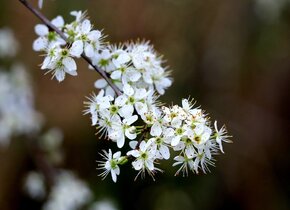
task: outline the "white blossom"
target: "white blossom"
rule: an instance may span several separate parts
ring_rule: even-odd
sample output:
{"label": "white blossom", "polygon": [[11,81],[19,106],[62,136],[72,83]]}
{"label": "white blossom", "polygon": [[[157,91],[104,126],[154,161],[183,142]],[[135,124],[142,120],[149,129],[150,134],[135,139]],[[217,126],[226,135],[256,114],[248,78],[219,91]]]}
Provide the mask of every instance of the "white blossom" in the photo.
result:
{"label": "white blossom", "polygon": [[224,126],[219,130],[217,126],[217,121],[214,122],[215,133],[215,137],[216,141],[218,144],[220,148],[220,150],[223,154],[224,153],[223,149],[222,142],[231,143],[231,140],[227,139],[232,136],[228,136],[227,133],[225,126]]}
{"label": "white blossom", "polygon": [[190,159],[185,156],[176,156],[174,159],[176,162],[172,165],[175,166],[181,165],[179,169],[178,170],[175,175],[179,175],[180,171],[182,171],[183,175],[183,176],[188,175],[188,171],[190,170],[193,171],[194,169],[194,163],[193,159]]}
{"label": "white blossom", "polygon": [[[33,43],[33,50],[38,51],[46,51],[50,46],[51,45],[55,46],[56,45],[58,46],[66,44],[65,43],[65,42],[57,33],[53,31],[49,31],[49,29],[46,25],[42,24],[37,24],[35,27],[35,33],[39,36]],[[62,17],[63,16],[57,16],[57,17],[51,20],[51,23],[59,29],[62,29],[64,26],[64,21]]]}
{"label": "white blossom", "polygon": [[75,40],[80,40],[83,42],[83,46],[84,50],[86,56],[91,57],[89,58],[94,57],[95,53],[98,53],[101,48],[102,43],[101,42],[102,33],[98,30],[92,30],[92,26],[89,20],[87,19],[85,19],[77,26],[75,31],[76,35],[75,36]]}
{"label": "white blossom", "polygon": [[132,165],[135,170],[139,171],[138,176],[137,174],[136,179],[141,172],[141,175],[144,176],[146,171],[153,177],[154,171],[160,171],[160,169],[156,168],[154,165],[154,161],[156,158],[156,146],[154,145],[152,145],[152,141],[147,141],[149,142],[142,141],[138,149],[132,150],[127,153],[127,155],[130,155],[136,158],[136,160],[132,162]]}
{"label": "white blossom", "polygon": [[148,140],[153,142],[152,143],[152,144],[155,148],[156,146],[156,152],[155,156],[159,159],[164,159],[168,160],[170,157],[170,151],[169,149],[170,141],[167,140],[169,139],[164,137],[158,136],[156,137],[154,137],[150,139]]}
{"label": "white blossom", "polygon": [[104,170],[104,171],[99,175],[103,177],[103,180],[110,172],[111,174],[112,179],[115,183],[117,180],[117,175],[121,174],[120,173],[120,169],[118,165],[120,160],[121,160],[121,152],[119,151],[113,154],[112,153],[111,149],[109,149],[109,152],[103,151],[104,154],[101,154],[104,160],[102,161],[96,161],[99,162],[99,169]]}
{"label": "white blossom", "polygon": [[122,122],[116,122],[112,125],[112,129],[108,135],[110,139],[117,142],[117,146],[121,149],[124,145],[125,141],[125,137],[129,138],[130,140],[134,140],[137,136],[136,131],[136,127],[131,125],[138,119],[137,115],[134,115],[124,119],[123,120]]}
{"label": "white blossom", "polygon": [[73,76],[77,76],[77,66],[75,61],[72,57],[80,57],[83,51],[83,43],[79,40],[75,41],[69,49],[65,48],[61,49],[56,46],[52,46],[48,51],[47,57],[45,59],[42,65],[41,69],[48,69],[48,73],[52,71],[53,77],[57,77],[55,78],[60,82],[64,80],[65,78],[65,74],[67,73]]}

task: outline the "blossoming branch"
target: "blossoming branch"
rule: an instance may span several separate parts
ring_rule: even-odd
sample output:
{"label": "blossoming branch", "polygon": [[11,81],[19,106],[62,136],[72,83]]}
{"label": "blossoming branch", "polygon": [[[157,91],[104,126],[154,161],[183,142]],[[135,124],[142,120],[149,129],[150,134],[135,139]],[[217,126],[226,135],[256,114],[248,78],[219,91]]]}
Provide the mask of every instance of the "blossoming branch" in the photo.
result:
{"label": "blossoming branch", "polygon": [[[35,26],[35,32],[39,36],[33,43],[33,50],[46,54],[41,68],[48,73],[52,73],[52,77],[61,82],[65,79],[66,75],[77,76],[77,65],[75,60],[82,57],[88,62],[90,68],[95,69],[102,77],[93,84],[100,90],[98,94],[93,93],[85,103],[86,108],[84,113],[90,115],[92,126],[97,127],[99,134],[115,143],[121,151],[114,152],[110,149],[102,154],[103,160],[99,160],[99,169],[104,170],[100,175],[105,178],[109,173],[115,183],[120,172],[120,166],[130,162],[137,172],[137,176],[143,176],[147,173],[152,176],[157,172],[164,171],[155,165],[162,160],[173,158],[174,162],[173,166],[178,166],[176,174],[188,175],[189,170],[195,173],[210,171],[208,165],[215,165],[213,156],[223,151],[222,142],[230,142],[225,126],[219,128],[215,120],[213,124],[209,119],[208,115],[191,100],[187,99],[181,99],[181,105],[165,106],[158,100],[159,96],[165,94],[166,89],[172,85],[170,74],[162,58],[148,41],[131,41],[116,45],[107,44],[104,40],[106,36],[99,30],[93,29],[92,25],[86,14],[80,11],[72,11],[73,21],[67,24],[62,17],[58,16],[51,21],[47,20],[41,13],[24,0],[20,0],[24,5],[44,22]],[[124,145],[130,145],[129,151],[124,151]]]}

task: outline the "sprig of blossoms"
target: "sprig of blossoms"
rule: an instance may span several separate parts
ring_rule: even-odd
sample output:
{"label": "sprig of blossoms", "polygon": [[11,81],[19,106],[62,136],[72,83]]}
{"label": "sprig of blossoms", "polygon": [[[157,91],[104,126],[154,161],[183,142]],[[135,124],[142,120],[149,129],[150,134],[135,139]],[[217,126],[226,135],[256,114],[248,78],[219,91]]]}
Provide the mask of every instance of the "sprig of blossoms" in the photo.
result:
{"label": "sprig of blossoms", "polygon": [[[150,45],[148,41],[139,41],[135,42],[131,41],[124,44],[116,45],[110,45],[99,54],[96,54],[93,58],[93,62],[94,64],[108,73],[115,84],[121,89],[122,89],[124,85],[128,84],[134,88],[141,89],[139,88],[145,89],[148,91],[157,91],[157,93],[163,95],[165,91],[172,83],[172,79],[168,77],[170,73],[167,68],[162,66],[164,62],[161,56],[157,54],[152,45]],[[114,92],[106,84],[102,78],[95,83],[96,88],[106,88],[106,93],[114,96]]]}
{"label": "sprig of blossoms", "polygon": [[74,11],[70,13],[75,19],[73,22],[66,24],[61,16],[58,16],[51,21],[51,24],[61,31],[67,39],[70,42],[68,43],[58,34],[54,31],[50,31],[48,27],[43,24],[39,24],[35,26],[35,32],[39,37],[34,41],[33,46],[33,50],[42,52],[45,54],[45,58],[40,68],[48,72],[52,72],[53,76],[60,82],[64,80],[66,74],[77,76],[77,67],[75,59],[80,57],[83,53],[88,57],[92,57],[96,52],[97,54],[102,47],[102,35],[101,31],[97,30],[92,30],[92,26],[89,20],[85,17],[85,13]]}
{"label": "sprig of blossoms", "polygon": [[[195,173],[201,172],[206,173],[209,171],[208,165],[214,165],[214,160],[213,156],[219,153],[219,151],[223,152],[222,147],[222,142],[231,142],[224,126],[220,129],[218,129],[216,120],[213,126],[209,119],[202,109],[194,107],[193,103],[187,99],[182,99],[182,106],[175,105],[171,107],[152,105],[151,109],[140,111],[134,106],[129,105],[127,100],[120,99],[122,95],[113,100],[113,97],[104,95],[104,90],[101,90],[98,96],[95,96],[95,100],[87,102],[88,108],[85,113],[92,113],[92,121],[94,125],[99,125],[101,130],[103,130],[107,138],[116,143],[119,148],[123,148],[126,143],[133,149],[127,152],[125,156],[121,156],[120,152],[115,153],[112,157],[112,151],[104,152],[104,161],[98,166],[105,171],[100,175],[106,177],[110,171],[114,182],[118,179],[116,176],[120,174],[120,166],[128,161],[132,161],[132,166],[138,173],[136,177],[140,174],[144,177],[145,171],[152,176],[157,172],[162,170],[156,167],[157,162],[159,164],[161,160],[168,160],[172,155],[175,162],[173,166],[180,166],[175,175],[177,175],[182,171],[182,175],[188,175],[189,170]],[[143,121],[143,125],[136,124],[138,118]],[[105,108],[99,105],[106,105],[105,101],[108,102]],[[119,100],[124,101],[128,103],[120,103]]]}
{"label": "sprig of blossoms", "polygon": [[61,32],[49,31],[47,27],[43,25],[36,26],[36,33],[40,36],[34,43],[34,50],[45,52],[46,56],[41,68],[53,73],[53,77],[60,81],[64,81],[66,73],[77,76],[77,68],[75,59],[82,55],[88,61],[90,68],[101,70],[104,78],[98,79],[94,86],[100,90],[98,94],[93,93],[85,103],[86,108],[84,113],[91,115],[92,126],[97,127],[100,133],[108,139],[116,143],[118,148],[122,149],[126,145],[130,145],[131,149],[121,156],[121,151],[114,152],[110,149],[102,154],[103,161],[99,161],[99,168],[104,171],[100,174],[104,179],[110,172],[113,182],[117,182],[117,177],[120,173],[120,166],[130,161],[133,168],[143,177],[147,171],[152,177],[158,171],[163,171],[156,166],[162,160],[168,160],[171,156],[175,162],[172,166],[180,166],[176,173],[177,176],[182,170],[183,175],[188,175],[188,170],[196,173],[209,171],[208,165],[215,165],[213,156],[223,151],[222,142],[230,142],[225,127],[219,129],[216,121],[213,125],[203,110],[197,107],[189,100],[183,98],[181,106],[176,105],[168,107],[162,106],[158,99],[173,82],[162,58],[147,41],[132,41],[117,45],[107,44],[103,41],[104,35],[98,30],[93,30],[92,25],[84,13],[75,11],[70,13],[76,19],[67,25],[60,16],[52,20],[53,25]]}
{"label": "sprig of blossoms", "polygon": [[[124,85],[128,85],[138,89],[145,89],[163,95],[168,87],[172,85],[172,80],[169,76],[170,72],[167,71],[167,67],[163,67],[164,62],[161,57],[147,41],[128,42],[124,44],[116,45],[109,45],[104,42],[104,36],[100,30],[94,30],[90,20],[86,18],[86,14],[80,11],[74,11],[70,14],[76,19],[72,22],[66,24],[61,16],[58,16],[51,21],[51,24],[61,31],[66,40],[55,31],[50,31],[48,26],[41,24],[35,25],[35,32],[39,37],[33,42],[33,50],[45,53],[45,58],[41,66],[41,69],[52,72],[53,76],[60,82],[64,80],[67,73],[73,76],[77,76],[77,66],[75,60],[83,54],[92,61],[92,64],[101,69],[109,76],[117,87],[122,90]],[[116,94],[103,78],[95,82],[96,88],[104,88],[106,95],[114,96]]]}

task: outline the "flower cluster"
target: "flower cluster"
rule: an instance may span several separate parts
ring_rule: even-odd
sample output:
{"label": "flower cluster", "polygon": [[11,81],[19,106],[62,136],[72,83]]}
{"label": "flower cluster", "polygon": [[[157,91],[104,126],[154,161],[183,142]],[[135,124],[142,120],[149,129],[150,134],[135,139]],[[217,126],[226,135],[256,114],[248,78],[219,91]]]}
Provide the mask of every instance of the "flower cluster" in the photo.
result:
{"label": "flower cluster", "polygon": [[[158,55],[153,48],[148,42],[142,41],[143,42],[136,41],[138,42],[128,42],[119,46],[115,45],[110,45],[105,48],[100,54],[96,54],[93,58],[93,64],[97,66],[104,71],[110,75],[110,77],[116,86],[123,90],[124,85],[129,85],[134,88],[139,89],[146,89],[146,91],[156,91],[162,95],[165,93],[165,89],[171,86],[172,82],[169,77],[169,72],[161,65],[165,62],[162,60],[162,56]],[[100,79],[96,81],[95,86],[97,88],[106,90],[106,95],[110,95],[114,96],[115,94],[111,87],[108,85],[104,79]]]}
{"label": "flower cluster", "polygon": [[[110,45],[103,42],[104,35],[98,30],[93,30],[92,25],[89,20],[85,17],[85,13],[74,11],[70,13],[75,19],[72,23],[66,24],[61,16],[58,16],[51,21],[54,26],[64,34],[61,36],[55,32],[50,30],[46,25],[41,24],[35,25],[35,32],[39,37],[33,42],[33,50],[45,52],[46,56],[41,66],[42,69],[52,72],[53,76],[60,82],[64,80],[66,73],[76,77],[77,73],[77,66],[74,58],[79,58],[82,54],[91,60],[93,65],[108,74],[112,81],[118,88],[122,90],[124,85],[128,84],[132,87],[149,91],[156,91],[163,96],[165,89],[172,85],[172,81],[169,77],[169,72],[166,67],[162,67],[164,62],[161,57],[153,48],[149,43],[144,41],[130,42],[118,45]],[[114,96],[115,94],[113,90],[104,79],[99,79],[94,83],[97,88],[105,89],[105,94]]]}
{"label": "flower cluster", "polygon": [[172,108],[163,107],[163,111],[164,115],[163,120],[165,131],[163,127],[164,134],[164,138],[169,138],[171,143],[170,144],[173,150],[179,153],[174,159],[176,161],[172,166],[182,165],[176,173],[177,175],[182,170],[184,175],[189,170],[198,173],[200,169],[205,173],[209,170],[207,165],[214,165],[212,155],[218,153],[218,148],[222,148],[222,141],[229,142],[229,136],[227,136],[224,127],[218,130],[216,120],[214,130],[209,120],[201,109],[197,108],[193,108],[193,104],[186,99],[182,99],[182,107],[176,105],[171,107]]}
{"label": "flower cluster", "polygon": [[[208,165],[214,165],[213,155],[218,154],[219,150],[223,153],[222,142],[230,142],[224,126],[220,129],[218,129],[216,120],[212,126],[205,112],[199,108],[194,108],[194,104],[186,99],[182,99],[182,106],[175,105],[171,107],[162,106],[160,109],[157,105],[154,110],[149,110],[140,116],[145,116],[143,122],[146,124],[142,126],[135,126],[132,124],[136,121],[137,117],[128,124],[125,124],[116,131],[111,134],[110,127],[106,127],[109,131],[107,137],[113,141],[117,141],[118,148],[124,147],[124,138],[128,139],[128,143],[132,150],[128,151],[125,156],[122,156],[120,151],[113,154],[111,150],[102,155],[104,160],[98,165],[105,170],[101,175],[105,178],[110,172],[113,179],[116,183],[116,176],[120,174],[120,170],[119,166],[125,164],[128,160],[132,160],[132,165],[135,170],[138,171],[137,178],[140,173],[142,177],[147,171],[153,178],[154,172],[163,171],[155,166],[163,159],[168,160],[173,153],[175,162],[173,166],[181,165],[176,174],[177,176],[181,170],[184,175],[188,175],[188,170],[198,174],[200,170],[204,173],[209,172]],[[114,126],[116,121],[108,118],[108,125]],[[122,133],[122,139],[119,135],[114,136],[115,133]],[[140,139],[136,141],[139,133]],[[122,141],[122,144],[118,144],[118,141]],[[133,116],[139,116],[138,114]]]}
{"label": "flower cluster", "polygon": [[[50,22],[61,31],[64,35],[66,39],[62,38],[55,32],[50,30],[46,25],[41,24],[35,25],[35,32],[39,37],[34,41],[33,46],[33,50],[44,52],[46,56],[40,68],[49,72],[52,72],[53,76],[60,82],[64,80],[66,74],[77,76],[77,66],[74,58],[80,58],[83,53],[88,57],[92,57],[101,50],[102,42],[102,33],[98,30],[92,30],[92,26],[89,20],[85,18],[85,14],[81,12],[72,11],[71,14],[74,18],[74,21],[68,24],[65,24],[64,19],[59,15]],[[67,39],[69,43],[66,42]]]}
{"label": "flower cluster", "polygon": [[59,81],[63,81],[66,73],[74,76],[77,75],[77,67],[74,59],[81,56],[90,62],[89,68],[97,69],[103,77],[95,82],[95,87],[101,90],[96,94],[92,94],[85,103],[86,107],[85,114],[90,114],[92,125],[98,128],[98,132],[116,144],[119,149],[124,148],[124,145],[129,145],[131,149],[122,156],[121,151],[113,153],[111,149],[102,154],[103,160],[99,161],[99,168],[103,169],[101,176],[105,177],[110,173],[113,181],[117,182],[117,177],[120,173],[120,166],[130,161],[133,168],[143,177],[146,171],[152,176],[158,171],[163,171],[155,166],[163,159],[168,160],[174,153],[175,162],[172,166],[180,165],[176,175],[181,171],[187,175],[189,170],[195,173],[209,171],[208,166],[214,164],[213,155],[223,151],[222,142],[231,142],[224,127],[218,129],[216,122],[212,125],[204,111],[199,108],[195,108],[193,103],[186,99],[182,99],[182,106],[175,105],[170,107],[162,106],[158,99],[172,83],[172,79],[169,77],[170,73],[164,65],[163,59],[147,41],[128,42],[117,45],[108,44],[103,41],[103,36],[99,30],[93,30],[90,22],[83,12],[70,12],[76,18],[71,24],[65,24],[63,18],[59,16],[50,22],[61,32],[49,31],[47,26],[39,24],[34,29],[39,36],[33,45],[34,50],[46,52],[46,56],[41,68],[53,72],[53,76]]}

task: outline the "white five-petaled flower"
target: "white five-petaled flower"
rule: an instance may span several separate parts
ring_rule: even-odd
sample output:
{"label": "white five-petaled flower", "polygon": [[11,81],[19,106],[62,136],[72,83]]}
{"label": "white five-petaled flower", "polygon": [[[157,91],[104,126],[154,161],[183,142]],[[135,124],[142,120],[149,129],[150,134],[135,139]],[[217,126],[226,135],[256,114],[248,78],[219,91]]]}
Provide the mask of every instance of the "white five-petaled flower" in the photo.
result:
{"label": "white five-petaled flower", "polygon": [[65,78],[65,74],[67,73],[73,76],[77,76],[77,66],[75,61],[72,57],[79,57],[82,53],[83,49],[83,43],[79,40],[80,41],[75,41],[70,48],[65,48],[61,49],[56,46],[52,46],[52,48],[48,50],[48,53],[41,67],[41,69],[49,69],[48,73],[49,72],[52,71],[53,73],[53,77],[57,77],[55,78],[60,82],[64,80]]}
{"label": "white five-petaled flower", "polygon": [[170,78],[168,78],[169,72],[163,67],[162,66],[163,60],[162,62],[162,57],[157,55],[157,54],[153,49],[153,47],[149,45],[149,42],[143,42],[139,43],[131,43],[127,44],[128,51],[132,59],[132,62],[135,68],[142,72],[142,76],[143,80],[149,87],[149,89],[156,90],[159,94],[163,95],[165,93],[165,89],[169,87],[172,83],[172,82]]}
{"label": "white five-petaled flower", "polygon": [[150,139],[148,140],[153,142],[152,143],[152,144],[155,148],[156,146],[156,158],[160,159],[164,159],[168,160],[170,157],[170,149],[169,151],[170,140],[167,138],[158,136]]}
{"label": "white five-petaled flower", "polygon": [[131,82],[134,83],[138,81],[141,77],[141,73],[138,70],[131,66],[130,65],[131,58],[127,52],[122,50],[118,50],[117,52],[113,52],[113,57],[112,62],[114,65],[116,69],[111,73],[111,77],[113,80],[117,80],[122,81],[123,85],[124,84]]}
{"label": "white five-petaled flower", "polygon": [[94,94],[93,93],[91,97],[88,97],[89,101],[90,102],[85,102],[85,103],[88,108],[89,109],[85,110],[84,114],[88,114],[89,113],[91,114],[92,124],[92,125],[96,125],[98,121],[99,115],[100,115],[99,112],[104,109],[108,109],[111,105],[111,101],[114,99],[110,96],[104,96],[104,90],[101,90],[97,96]]}
{"label": "white five-petaled flower", "polygon": [[120,121],[118,122],[115,120],[109,133],[108,137],[112,140],[117,142],[117,146],[121,149],[124,145],[125,141],[125,137],[130,138],[128,139],[133,140],[137,137],[136,128],[136,127],[131,125],[138,119],[137,115],[132,115],[134,116],[131,116],[122,120],[122,122]]}
{"label": "white five-petaled flower", "polygon": [[100,53],[95,53],[94,58],[92,56],[93,64],[106,71],[110,76],[114,82],[119,81],[122,85],[129,84],[134,88],[140,89],[144,89],[147,91],[158,92],[158,94],[164,94],[166,88],[170,86],[172,82],[168,76],[169,74],[166,68],[162,67],[163,62],[160,56],[155,53],[152,46],[150,46],[148,42],[139,42],[135,43],[131,42],[124,45],[110,45],[102,49]]}
{"label": "white five-petaled flower", "polygon": [[[111,71],[115,70],[115,66],[114,65],[111,61],[112,53],[109,49],[105,48],[101,51],[102,52],[97,53],[96,52],[92,58],[93,65],[97,66],[101,69],[107,72],[111,72]],[[98,88],[104,88],[102,87],[95,87]]]}
{"label": "white five-petaled flower", "polygon": [[139,115],[143,112],[143,108],[147,110],[146,99],[147,95],[148,97],[149,92],[148,92],[144,89],[139,89],[135,88],[135,89],[128,84],[126,84],[123,86],[123,90],[124,94],[121,95],[116,98],[116,103],[117,103],[121,106],[128,105],[128,109],[133,110],[135,108]]}
{"label": "white five-petaled flower", "polygon": [[176,161],[173,165],[174,166],[181,165],[180,167],[175,174],[176,175],[174,176],[179,175],[180,171],[182,171],[183,175],[183,176],[188,175],[188,171],[190,170],[193,171],[194,169],[194,163],[193,159],[190,159],[185,156],[177,156],[173,159]]}
{"label": "white five-petaled flower", "polygon": [[215,133],[215,137],[216,141],[218,144],[222,153],[224,153],[222,143],[223,141],[227,143],[231,143],[232,141],[228,139],[231,136],[226,135],[227,133],[225,126],[224,126],[219,130],[217,126],[217,121],[214,122]]}
{"label": "white five-petaled flower", "polygon": [[95,53],[99,53],[98,52],[101,48],[101,39],[102,35],[100,31],[98,30],[92,30],[92,26],[89,20],[87,19],[86,19],[75,29],[76,37],[75,35],[75,40],[81,40],[83,43],[84,51],[86,56],[91,57],[89,58],[94,57]]}
{"label": "white five-petaled flower", "polygon": [[132,150],[127,153],[127,155],[130,155],[136,158],[136,160],[132,162],[132,165],[135,170],[139,171],[141,171],[137,174],[136,179],[140,173],[144,176],[146,170],[153,178],[153,175],[154,171],[159,170],[161,170],[154,166],[154,162],[156,154],[156,145],[151,143],[153,142],[150,140],[146,142],[144,141],[142,141],[139,146],[139,149]]}
{"label": "white five-petaled flower", "polygon": [[[65,42],[57,33],[53,31],[49,31],[49,29],[46,25],[42,24],[37,24],[35,27],[35,33],[39,36],[33,43],[33,50],[38,51],[46,51],[50,46],[51,45],[58,45],[58,46],[66,44],[65,43]],[[62,17],[63,16],[58,16],[52,20],[51,23],[53,25],[59,29],[61,29],[63,26],[64,28],[64,21]]]}
{"label": "white five-petaled flower", "polygon": [[118,165],[121,157],[121,152],[119,151],[113,154],[112,153],[111,149],[109,149],[109,152],[103,151],[104,154],[101,154],[104,160],[102,161],[96,161],[99,162],[99,166],[98,170],[99,169],[105,170],[99,175],[102,176],[104,180],[108,174],[111,173],[112,180],[115,182],[117,181],[117,175],[121,174],[120,173],[120,169]]}

